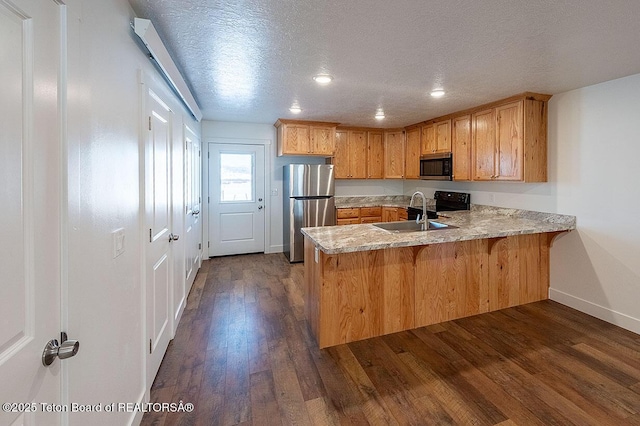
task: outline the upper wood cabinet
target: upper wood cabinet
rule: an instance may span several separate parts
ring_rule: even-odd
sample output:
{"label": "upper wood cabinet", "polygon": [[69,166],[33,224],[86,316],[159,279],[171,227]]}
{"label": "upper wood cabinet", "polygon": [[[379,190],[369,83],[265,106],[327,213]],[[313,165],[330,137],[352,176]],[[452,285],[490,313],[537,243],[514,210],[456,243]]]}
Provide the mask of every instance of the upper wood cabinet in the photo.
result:
{"label": "upper wood cabinet", "polygon": [[350,130],[348,133],[349,161],[349,169],[350,171],[349,178],[359,179],[363,179],[367,177],[366,157],[367,153],[367,138],[366,131],[358,131]]}
{"label": "upper wood cabinet", "polygon": [[393,130],[384,132],[384,178],[389,178],[400,179],[404,178],[405,154],[404,130]]}
{"label": "upper wood cabinet", "polygon": [[333,156],[335,148],[335,135],[337,123],[316,122],[306,121],[278,119],[274,125],[277,129],[277,134],[278,156],[287,155],[304,155]]}
{"label": "upper wood cabinet", "polygon": [[371,179],[380,179],[384,178],[384,139],[382,131],[368,131],[367,134],[367,177]]}
{"label": "upper wood cabinet", "polygon": [[473,180],[500,180],[534,182],[545,182],[547,178],[547,155],[546,128],[547,116],[546,101],[530,97],[523,99],[512,101],[481,111],[472,114],[472,127],[473,139],[472,146],[473,156]]}
{"label": "upper wood cabinet", "polygon": [[338,129],[336,132],[336,146],[335,153],[332,159],[332,164],[334,164],[334,176],[338,179],[364,179],[369,177],[368,173],[369,171],[367,158],[368,154],[368,136],[366,130],[354,129]]}
{"label": "upper wood cabinet", "polygon": [[472,143],[473,161],[473,180],[493,180],[496,173],[495,171],[496,157],[495,130],[495,108],[485,110],[476,112],[472,114],[472,129],[473,139]]}
{"label": "upper wood cabinet", "polygon": [[314,125],[310,127],[310,137],[311,153],[318,155],[332,156],[334,152],[335,142],[334,138],[336,129],[335,124],[334,126]]}
{"label": "upper wood cabinet", "polygon": [[452,119],[452,136],[451,140],[453,160],[453,179],[457,181],[466,181],[471,180],[471,139],[472,135],[471,128],[471,115],[467,114]]}
{"label": "upper wood cabinet", "polygon": [[348,132],[345,130],[337,130],[335,136],[335,150],[334,155],[331,161],[334,166],[334,177],[337,179],[342,179],[349,178],[350,171],[349,162]]}
{"label": "upper wood cabinet", "polygon": [[406,131],[405,138],[405,166],[404,179],[420,179],[420,154],[421,150],[420,143],[420,137],[421,129],[417,127]]}
{"label": "upper wood cabinet", "polygon": [[452,148],[451,143],[451,120],[447,119],[447,120],[436,121],[422,126],[421,139],[421,154],[439,153],[446,152],[451,152]]}

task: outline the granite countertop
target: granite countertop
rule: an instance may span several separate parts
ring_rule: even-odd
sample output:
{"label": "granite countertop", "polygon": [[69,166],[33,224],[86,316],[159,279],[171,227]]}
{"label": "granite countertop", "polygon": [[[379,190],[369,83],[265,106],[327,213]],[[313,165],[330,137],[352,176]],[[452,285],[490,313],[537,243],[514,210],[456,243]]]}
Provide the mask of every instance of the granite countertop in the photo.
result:
{"label": "granite countertop", "polygon": [[327,254],[332,254],[424,245],[478,239],[494,238],[515,235],[541,233],[572,230],[576,228],[576,216],[562,215],[523,210],[490,207],[473,205],[470,211],[445,212],[446,217],[441,217],[435,221],[459,227],[458,228],[416,232],[392,233],[369,224],[303,228],[302,233],[306,236],[321,250]]}

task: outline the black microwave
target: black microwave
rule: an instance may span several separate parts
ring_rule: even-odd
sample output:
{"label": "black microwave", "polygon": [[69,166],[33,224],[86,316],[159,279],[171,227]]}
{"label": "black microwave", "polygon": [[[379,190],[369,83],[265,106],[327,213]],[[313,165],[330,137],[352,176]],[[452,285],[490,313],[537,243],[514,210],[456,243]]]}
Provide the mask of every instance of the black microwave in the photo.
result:
{"label": "black microwave", "polygon": [[453,176],[453,171],[452,152],[447,152],[445,153],[428,154],[420,157],[420,178],[424,180],[452,180]]}

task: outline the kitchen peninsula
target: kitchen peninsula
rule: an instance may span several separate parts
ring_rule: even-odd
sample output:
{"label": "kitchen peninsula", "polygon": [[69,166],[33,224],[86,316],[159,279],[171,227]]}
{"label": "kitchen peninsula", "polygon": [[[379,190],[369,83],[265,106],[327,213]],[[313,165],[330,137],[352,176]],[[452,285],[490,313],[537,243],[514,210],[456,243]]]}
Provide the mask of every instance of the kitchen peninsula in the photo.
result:
{"label": "kitchen peninsula", "polygon": [[473,205],[470,211],[447,212],[447,216],[437,221],[457,227],[440,230],[395,233],[367,224],[302,229],[305,239],[305,309],[313,334],[321,348],[428,325],[541,300],[548,298],[549,278],[549,251],[554,238],[561,233],[575,229],[576,217],[570,216]]}

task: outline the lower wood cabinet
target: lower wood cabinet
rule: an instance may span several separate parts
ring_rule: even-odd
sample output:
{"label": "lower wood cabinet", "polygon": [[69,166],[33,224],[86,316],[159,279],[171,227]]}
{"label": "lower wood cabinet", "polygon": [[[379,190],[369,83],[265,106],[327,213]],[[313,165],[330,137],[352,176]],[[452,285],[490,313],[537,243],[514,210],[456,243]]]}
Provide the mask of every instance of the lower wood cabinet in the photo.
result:
{"label": "lower wood cabinet", "polygon": [[[547,299],[549,286],[549,250],[552,239],[558,233],[544,233],[396,248],[329,255],[320,251],[318,261],[305,262],[305,313],[320,348],[336,345],[438,323],[477,314]],[[305,259],[314,259],[314,244],[305,237]]]}
{"label": "lower wood cabinet", "polygon": [[336,213],[337,225],[344,225],[370,223],[388,222],[402,220],[407,220],[408,214],[406,208],[374,206],[376,207],[348,208],[337,208]]}
{"label": "lower wood cabinet", "polygon": [[398,221],[398,209],[395,207],[383,207],[382,210],[382,216],[383,222],[389,222]]}
{"label": "lower wood cabinet", "polygon": [[360,208],[337,208],[336,211],[336,221],[337,225],[341,225],[360,224]]}

